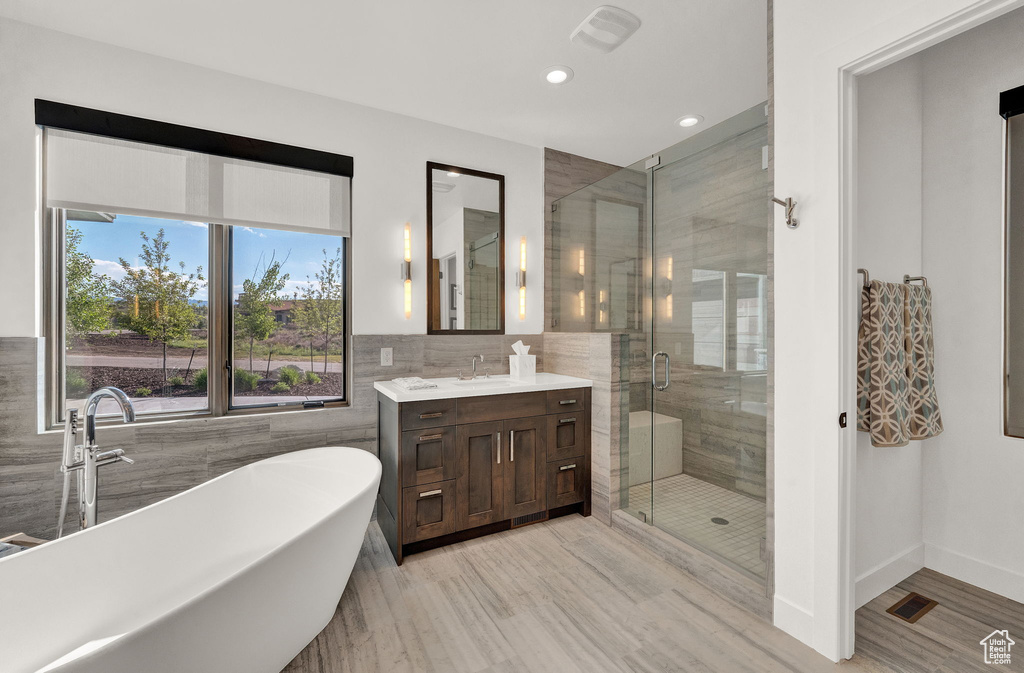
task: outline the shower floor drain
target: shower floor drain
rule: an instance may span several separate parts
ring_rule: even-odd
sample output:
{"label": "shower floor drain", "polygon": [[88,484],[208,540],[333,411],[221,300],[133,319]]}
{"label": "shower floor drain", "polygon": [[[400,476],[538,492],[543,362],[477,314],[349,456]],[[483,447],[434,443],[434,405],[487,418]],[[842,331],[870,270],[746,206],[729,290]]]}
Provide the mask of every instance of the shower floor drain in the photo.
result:
{"label": "shower floor drain", "polygon": [[715,517],[711,519],[711,522],[718,525],[728,525],[729,521],[726,519],[719,517]]}

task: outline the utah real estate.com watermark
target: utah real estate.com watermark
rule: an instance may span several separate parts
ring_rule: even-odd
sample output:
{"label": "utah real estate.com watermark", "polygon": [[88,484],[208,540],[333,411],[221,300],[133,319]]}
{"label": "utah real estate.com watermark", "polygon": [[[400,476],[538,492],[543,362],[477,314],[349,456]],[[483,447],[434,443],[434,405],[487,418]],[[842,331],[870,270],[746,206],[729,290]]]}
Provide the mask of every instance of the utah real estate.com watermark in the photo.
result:
{"label": "utah real estate.com watermark", "polygon": [[980,641],[984,651],[984,660],[986,664],[1007,665],[1011,664],[1011,648],[1015,643],[1009,636],[1008,630],[1004,629],[994,631],[990,634]]}

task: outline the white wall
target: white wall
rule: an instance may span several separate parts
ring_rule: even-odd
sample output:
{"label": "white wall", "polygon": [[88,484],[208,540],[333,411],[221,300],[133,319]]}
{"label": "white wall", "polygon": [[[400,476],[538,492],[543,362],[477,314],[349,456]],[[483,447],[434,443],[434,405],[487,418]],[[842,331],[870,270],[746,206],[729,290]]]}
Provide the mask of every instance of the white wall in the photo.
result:
{"label": "white wall", "polygon": [[775,396],[775,562],[775,624],[835,660],[847,653],[840,616],[840,430],[836,421],[840,409],[840,320],[839,283],[840,143],[842,139],[839,106],[840,68],[916,33],[930,40],[929,28],[953,15],[962,15],[961,29],[971,26],[981,8],[1021,6],[1020,0],[1002,0],[981,4],[973,0],[862,0],[858,2],[822,2],[818,0],[774,0],[775,192],[780,197],[793,196],[798,202],[799,229],[787,230],[779,207],[775,219]]}
{"label": "white wall", "polygon": [[[5,319],[0,325],[0,336],[32,336],[40,334],[40,290],[36,128],[34,124],[33,98],[41,98],[354,156],[353,203],[353,332],[359,334],[426,333],[425,240],[425,163],[430,160],[506,175],[506,238],[513,241],[526,234],[529,258],[539,263],[543,253],[543,149],[532,147],[135,52],[5,20],[0,20],[0,225],[4,244],[0,248],[0,269],[4,282]],[[527,320],[518,320],[515,283],[506,282],[507,333],[540,333],[543,328],[542,275],[533,275],[528,289]],[[404,319],[400,268],[404,222],[413,222],[413,318]],[[517,263],[518,246],[506,246],[506,267],[511,275]]]}
{"label": "white wall", "polygon": [[[904,274],[922,275],[922,85],[920,56],[912,56],[894,65],[859,79],[857,93],[857,218],[853,258],[856,267],[867,269],[873,279],[900,282]],[[855,551],[856,605],[861,606],[917,570],[923,565],[922,526],[922,441],[914,441],[904,448],[873,448],[868,432],[856,433]]]}
{"label": "white wall", "polygon": [[1002,397],[1002,190],[1003,122],[997,113],[999,92],[1024,84],[1024,12],[1024,8],[922,53],[924,104],[923,164],[924,270],[933,289],[937,385],[945,429],[942,435],[924,443],[924,527],[926,566],[1024,602],[1024,528],[1019,524],[1024,510],[1024,440],[1003,436]]}

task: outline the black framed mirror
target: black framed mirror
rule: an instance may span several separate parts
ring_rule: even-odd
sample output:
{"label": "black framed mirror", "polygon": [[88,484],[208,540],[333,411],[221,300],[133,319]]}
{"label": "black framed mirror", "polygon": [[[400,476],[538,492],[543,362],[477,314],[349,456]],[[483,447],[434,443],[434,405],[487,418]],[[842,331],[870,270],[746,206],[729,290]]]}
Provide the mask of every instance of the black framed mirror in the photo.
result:
{"label": "black framed mirror", "polygon": [[505,258],[504,176],[467,168],[432,162],[427,162],[427,256],[428,334],[504,334],[505,320]]}

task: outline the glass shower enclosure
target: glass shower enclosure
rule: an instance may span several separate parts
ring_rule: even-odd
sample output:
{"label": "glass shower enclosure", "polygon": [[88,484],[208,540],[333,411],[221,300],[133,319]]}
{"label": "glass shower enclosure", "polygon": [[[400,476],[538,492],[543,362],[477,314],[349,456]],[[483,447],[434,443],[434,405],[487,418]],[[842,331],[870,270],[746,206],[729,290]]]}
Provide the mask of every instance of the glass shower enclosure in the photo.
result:
{"label": "glass shower enclosure", "polygon": [[555,202],[552,218],[551,331],[610,332],[627,334],[628,352],[622,359],[628,373],[628,417],[622,419],[620,507],[625,512],[663,530],[757,580],[764,581],[767,570],[761,552],[765,535],[768,337],[768,264],[771,211],[771,178],[763,157],[768,138],[763,104],[660,152],[658,164],[648,169],[642,161]]}

